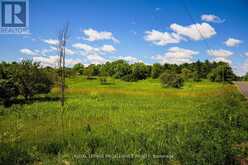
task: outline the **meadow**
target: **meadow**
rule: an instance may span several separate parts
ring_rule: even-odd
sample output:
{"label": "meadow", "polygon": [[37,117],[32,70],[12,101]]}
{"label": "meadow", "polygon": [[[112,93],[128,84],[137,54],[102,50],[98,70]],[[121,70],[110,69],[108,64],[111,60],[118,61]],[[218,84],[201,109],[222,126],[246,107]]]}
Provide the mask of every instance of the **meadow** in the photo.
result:
{"label": "meadow", "polygon": [[182,89],[162,88],[158,79],[149,79],[136,82],[126,82],[108,77],[108,84],[102,85],[98,78],[89,80],[81,76],[67,79],[66,100],[64,109],[62,109],[58,100],[49,98],[59,97],[59,89],[54,87],[48,95],[40,96],[48,99],[38,100],[25,104],[15,104],[8,108],[0,107],[0,164],[14,164],[13,162],[21,164],[125,164],[231,164],[234,157],[247,157],[247,147],[248,133],[248,105],[247,101],[238,91],[234,85],[210,82],[206,80],[199,82],[187,82]]}

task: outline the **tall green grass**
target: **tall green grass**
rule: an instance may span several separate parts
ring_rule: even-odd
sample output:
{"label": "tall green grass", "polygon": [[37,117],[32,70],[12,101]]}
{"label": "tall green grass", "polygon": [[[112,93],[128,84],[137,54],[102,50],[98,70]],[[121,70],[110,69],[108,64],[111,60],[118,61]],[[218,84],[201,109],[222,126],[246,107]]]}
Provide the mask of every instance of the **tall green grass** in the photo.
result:
{"label": "tall green grass", "polygon": [[[233,146],[247,142],[248,138],[248,127],[247,123],[248,115],[248,103],[237,91],[234,86],[207,82],[193,83],[187,83],[183,89],[165,89],[160,87],[159,81],[150,79],[134,83],[130,83],[109,79],[110,85],[101,85],[98,79],[94,80],[87,80],[83,78],[74,78],[67,80],[68,87],[66,90],[67,100],[63,111],[57,102],[35,102],[31,104],[15,105],[7,109],[3,107],[0,108],[0,164],[32,164],[36,163],[51,164],[164,164],[219,164],[230,163],[237,154],[245,158],[245,151],[241,151]],[[57,89],[53,89],[51,96],[57,96]]]}

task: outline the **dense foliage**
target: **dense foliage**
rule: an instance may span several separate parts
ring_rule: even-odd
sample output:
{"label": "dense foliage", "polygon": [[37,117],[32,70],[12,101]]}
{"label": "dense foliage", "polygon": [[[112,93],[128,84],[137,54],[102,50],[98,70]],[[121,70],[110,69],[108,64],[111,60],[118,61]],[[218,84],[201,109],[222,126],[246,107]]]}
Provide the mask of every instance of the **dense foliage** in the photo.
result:
{"label": "dense foliage", "polygon": [[[49,69],[42,69],[38,63],[32,63],[32,61],[23,61],[19,63],[1,63],[0,66],[0,100],[5,104],[3,105],[9,106],[14,99],[19,95],[23,96],[26,100],[27,100],[31,99],[34,95],[39,94],[45,94],[49,92],[52,86],[53,82],[51,75],[49,76]],[[51,70],[50,71],[53,71],[53,69]],[[54,75],[55,71],[54,73],[52,75]]]}
{"label": "dense foliage", "polygon": [[0,79],[0,100],[2,100],[4,105],[6,106],[10,106],[12,101],[17,97],[19,93],[17,85],[13,80],[9,79]]}
{"label": "dense foliage", "polygon": [[[211,81],[218,82],[230,82],[237,79],[237,76],[233,73],[232,69],[228,64],[221,62],[217,63],[208,61],[202,62],[198,61],[190,64],[185,63],[181,65],[171,64],[166,64],[162,65],[157,63],[152,65],[147,65],[143,63],[138,63],[130,64],[123,60],[116,60],[118,61],[108,62],[104,64],[97,64],[99,65],[92,64],[86,67],[81,64],[77,64],[70,68],[65,68],[65,73],[67,77],[72,77],[76,75],[85,75],[88,79],[92,79],[96,76],[101,76],[101,84],[108,84],[106,77],[110,76],[114,78],[132,82],[145,79],[149,77],[156,78],[161,77],[161,82],[163,86],[180,88],[183,84],[183,81],[199,81],[207,78]],[[32,98],[36,94],[48,93],[51,89],[52,83],[57,81],[57,76],[59,72],[57,69],[49,67],[42,68],[39,64],[28,61],[23,61],[20,63],[0,63],[0,87],[1,93],[0,97],[3,103],[7,105],[19,95],[23,96],[27,100]],[[165,71],[166,73],[162,75]]]}
{"label": "dense foliage", "polygon": [[[169,73],[180,74],[182,78],[186,81],[190,80],[195,81],[200,81],[201,79],[205,79],[209,78],[212,81],[220,82],[220,79],[229,82],[237,79],[237,76],[233,73],[232,69],[228,64],[221,62],[211,62],[207,61],[201,62],[199,61],[189,64],[186,63],[181,65],[171,64],[165,64],[163,65],[156,63],[152,65],[145,65],[144,63],[140,63],[130,64],[123,60],[116,60],[118,61],[108,62],[104,64],[97,64],[99,65],[92,64],[86,67],[80,64],[75,65],[72,69],[78,73],[76,74],[82,74],[83,69],[83,74],[88,77],[95,76],[109,76],[126,81],[136,81],[145,79],[151,77],[155,79],[160,77],[162,73],[166,72]],[[81,70],[77,69],[74,68],[81,68]],[[224,76],[224,78],[221,77]]]}
{"label": "dense foliage", "polygon": [[219,65],[219,66],[212,70],[208,76],[209,80],[213,81],[214,82],[230,82],[234,80],[235,80],[235,75],[232,71],[231,67],[227,65],[223,64],[224,65]]}
{"label": "dense foliage", "polygon": [[52,81],[47,77],[46,73],[41,70],[39,64],[35,63],[33,63],[30,61],[23,61],[18,65],[18,69],[14,78],[16,78],[18,83],[18,88],[21,95],[25,97],[25,99],[31,99],[34,95],[39,94],[45,94],[49,92],[52,86]]}
{"label": "dense foliage", "polygon": [[77,64],[75,64],[72,69],[72,70],[80,75],[83,75],[84,69],[84,65],[79,63]]}

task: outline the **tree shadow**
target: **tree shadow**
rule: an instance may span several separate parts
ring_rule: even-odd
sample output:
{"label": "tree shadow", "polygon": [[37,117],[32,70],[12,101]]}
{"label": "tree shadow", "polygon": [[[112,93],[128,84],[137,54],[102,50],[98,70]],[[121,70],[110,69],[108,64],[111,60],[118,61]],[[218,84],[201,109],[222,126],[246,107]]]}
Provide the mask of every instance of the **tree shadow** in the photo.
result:
{"label": "tree shadow", "polygon": [[6,107],[11,107],[13,105],[21,105],[28,104],[32,104],[36,102],[52,102],[59,101],[60,99],[60,97],[56,96],[46,96],[42,97],[35,97],[28,100],[24,99],[25,98],[20,98],[13,100],[12,101],[7,103],[7,104],[0,103],[1,104],[3,104],[5,108]]}
{"label": "tree shadow", "polygon": [[96,80],[98,78],[94,77],[88,77],[85,79],[90,80]]}
{"label": "tree shadow", "polygon": [[110,82],[104,82],[106,83],[101,83],[101,85],[114,85],[114,83]]}

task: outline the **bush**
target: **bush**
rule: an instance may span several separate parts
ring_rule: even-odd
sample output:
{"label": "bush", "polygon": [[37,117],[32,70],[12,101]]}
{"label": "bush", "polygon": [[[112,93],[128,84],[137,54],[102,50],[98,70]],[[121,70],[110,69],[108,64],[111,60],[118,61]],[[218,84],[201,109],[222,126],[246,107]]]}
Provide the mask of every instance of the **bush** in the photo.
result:
{"label": "bush", "polygon": [[182,77],[179,75],[174,73],[170,73],[164,72],[160,77],[160,81],[162,86],[165,87],[169,87],[180,88],[182,87],[184,82]]}
{"label": "bush", "polygon": [[186,68],[183,68],[181,72],[183,72],[181,74],[182,78],[186,81],[192,78],[193,76],[192,71]]}
{"label": "bush", "polygon": [[24,149],[26,148],[21,148],[13,144],[13,145],[6,144],[0,143],[0,164],[4,164],[9,165],[14,164],[12,165],[16,164],[18,165],[18,164],[22,165],[23,164],[33,164],[34,160],[34,159],[29,152]]}
{"label": "bush", "polygon": [[107,82],[107,78],[105,77],[100,77],[99,81],[100,79],[100,84],[104,85],[109,84]]}
{"label": "bush", "polygon": [[41,150],[45,153],[54,155],[58,155],[59,153],[63,152],[63,148],[65,144],[64,144],[60,142],[50,142],[46,144],[41,147],[42,148]]}

